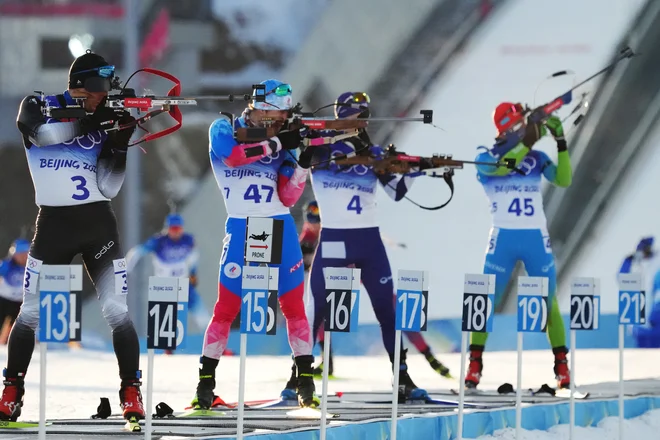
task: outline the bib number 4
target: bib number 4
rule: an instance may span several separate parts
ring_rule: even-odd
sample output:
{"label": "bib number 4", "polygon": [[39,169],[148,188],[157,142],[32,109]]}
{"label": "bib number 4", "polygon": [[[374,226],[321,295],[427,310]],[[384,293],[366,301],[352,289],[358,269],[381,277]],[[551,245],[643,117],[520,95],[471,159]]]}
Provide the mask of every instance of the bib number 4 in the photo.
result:
{"label": "bib number 4", "polygon": [[347,207],[348,212],[349,211],[355,211],[357,215],[361,214],[362,210],[360,199],[360,196],[356,195],[351,198],[351,199]]}
{"label": "bib number 4", "polygon": [[525,215],[523,216],[533,216],[535,212],[532,198],[526,198],[522,199],[518,198],[514,198],[508,208],[508,212],[514,214],[517,216]]}

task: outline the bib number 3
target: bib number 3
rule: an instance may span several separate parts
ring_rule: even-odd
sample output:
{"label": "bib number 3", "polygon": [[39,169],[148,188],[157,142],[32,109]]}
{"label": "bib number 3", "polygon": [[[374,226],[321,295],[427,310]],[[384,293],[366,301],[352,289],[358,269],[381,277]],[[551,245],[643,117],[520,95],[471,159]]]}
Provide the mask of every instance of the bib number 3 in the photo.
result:
{"label": "bib number 3", "polygon": [[89,198],[90,194],[89,190],[86,187],[87,183],[86,179],[82,176],[74,176],[70,178],[73,182],[77,184],[75,188],[78,191],[72,195],[72,199],[80,201],[85,200]]}

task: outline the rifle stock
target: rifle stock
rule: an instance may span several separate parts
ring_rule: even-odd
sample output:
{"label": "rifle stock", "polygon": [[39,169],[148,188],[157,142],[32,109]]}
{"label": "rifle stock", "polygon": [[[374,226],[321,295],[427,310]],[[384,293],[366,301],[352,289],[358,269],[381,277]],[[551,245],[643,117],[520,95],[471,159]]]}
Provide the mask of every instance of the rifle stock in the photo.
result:
{"label": "rifle stock", "polygon": [[413,156],[400,153],[393,156],[387,156],[383,158],[376,158],[365,156],[357,156],[335,159],[334,162],[338,165],[356,165],[358,164],[371,166],[376,173],[381,174],[407,174],[417,170],[422,171],[428,169],[436,169],[440,168],[455,169],[463,169],[465,161],[451,159],[451,155],[436,155],[429,157]]}
{"label": "rifle stock", "polygon": [[[364,128],[368,125],[368,121],[364,120],[350,119],[334,119],[334,120],[310,118],[290,118],[288,125],[290,130],[306,128],[313,130],[354,130]],[[280,133],[281,128],[271,127],[241,127],[235,130],[235,139],[240,142],[259,142],[273,137]]]}

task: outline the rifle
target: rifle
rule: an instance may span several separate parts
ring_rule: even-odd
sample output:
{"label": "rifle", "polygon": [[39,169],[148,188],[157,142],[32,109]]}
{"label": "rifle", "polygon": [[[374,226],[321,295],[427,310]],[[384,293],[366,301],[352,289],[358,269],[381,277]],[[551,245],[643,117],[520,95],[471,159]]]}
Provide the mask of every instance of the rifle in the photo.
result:
{"label": "rifle", "polygon": [[332,160],[336,165],[361,165],[370,166],[376,174],[400,174],[410,177],[415,177],[423,175],[434,177],[438,177],[446,173],[454,174],[454,169],[463,169],[465,164],[469,164],[500,167],[500,165],[511,169],[515,166],[515,160],[507,159],[503,162],[487,162],[469,161],[452,159],[452,154],[435,154],[429,157],[415,156],[397,151],[394,145],[390,144],[385,150],[385,155],[381,157],[377,157],[362,155],[354,155],[336,158]]}
{"label": "rifle", "polygon": [[[186,97],[181,95],[181,83],[179,79],[166,72],[151,68],[142,68],[131,74],[123,87],[119,77],[115,77],[112,82],[111,90],[116,90],[120,93],[109,94],[104,105],[115,110],[119,117],[127,109],[137,109],[138,113],[146,112],[146,114],[127,124],[122,125],[116,124],[112,127],[105,129],[106,132],[117,131],[136,126],[147,132],[147,134],[135,142],[128,145],[132,146],[154,140],[172,133],[181,128],[182,124],[182,115],[178,106],[197,105],[199,101],[207,100],[233,102],[238,100],[249,101],[253,99],[260,101],[265,100],[265,95],[256,91],[265,91],[265,85],[257,84],[252,86],[254,97],[250,94],[236,95],[232,94],[224,95],[213,95]],[[131,78],[139,72],[150,74],[169,80],[174,84],[165,96],[149,95],[136,95],[134,89],[126,87]],[[56,119],[83,118],[88,114],[82,105],[68,105],[63,108],[49,107],[44,100],[45,96],[43,92],[35,91],[41,96],[42,106],[42,112],[44,116]],[[168,113],[176,123],[172,126],[155,133],[148,132],[142,125],[154,117],[163,113]]]}
{"label": "rifle", "polygon": [[[315,116],[318,111],[329,106],[324,106],[312,112],[302,112],[302,105],[299,103],[290,110],[284,122],[284,127],[289,130],[303,129],[303,146],[315,146],[331,144],[358,135],[360,130],[365,128],[372,122],[388,122],[392,121],[401,122],[422,122],[426,124],[433,124],[433,110],[420,110],[421,117],[375,117],[367,119],[339,119],[328,117],[319,117]],[[272,127],[242,127],[235,130],[235,139],[240,142],[258,142],[275,136],[280,132],[280,128]],[[232,114],[222,113],[231,119],[232,127],[235,118]],[[329,131],[333,131],[332,136],[325,136]]]}
{"label": "rifle", "polygon": [[[423,175],[436,178],[442,177],[450,189],[450,197],[444,204],[434,207],[427,207],[419,204],[404,195],[408,201],[425,210],[437,210],[443,208],[452,200],[454,192],[454,186],[452,178],[456,169],[463,169],[465,164],[504,167],[515,170],[515,159],[507,159],[503,161],[489,162],[470,161],[453,159],[451,154],[435,154],[429,157],[415,156],[397,151],[394,145],[389,144],[383,156],[376,156],[358,155],[354,152],[349,155],[340,156],[332,159],[332,163],[339,165],[363,165],[372,167],[373,171],[378,175],[393,174],[400,174],[405,177],[418,177]],[[395,189],[388,181],[387,185]]]}
{"label": "rifle", "polygon": [[[525,105],[520,121],[522,122],[526,117],[527,123],[539,124],[544,123],[552,116],[552,114],[564,106],[570,104],[573,99],[573,91],[612,68],[622,60],[636,56],[630,47],[624,47],[610,64],[573,87],[566,92],[547,103],[532,109]],[[522,141],[525,134],[525,124],[520,123],[501,135],[500,140],[490,151],[496,157],[501,157]],[[585,94],[580,102],[571,113],[571,116],[583,105]],[[555,77],[563,75],[567,73],[566,71],[559,71],[550,76]],[[576,120],[575,125],[580,122],[582,118],[580,117]]]}

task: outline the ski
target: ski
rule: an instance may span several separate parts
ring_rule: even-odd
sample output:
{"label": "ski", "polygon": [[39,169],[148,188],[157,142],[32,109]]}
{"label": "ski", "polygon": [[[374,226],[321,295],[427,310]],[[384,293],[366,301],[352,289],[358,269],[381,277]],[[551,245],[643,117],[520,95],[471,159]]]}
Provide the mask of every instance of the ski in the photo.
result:
{"label": "ski", "polygon": [[[18,429],[35,428],[39,428],[39,422],[29,422],[7,421],[0,421],[0,429]],[[46,422],[46,426],[52,425],[52,422]]]}
{"label": "ski", "polygon": [[[350,392],[336,392],[335,397],[339,398],[339,403],[349,403],[353,404],[358,403],[383,405],[392,403],[391,393],[371,392],[360,393]],[[406,402],[399,405],[431,405],[454,406],[458,406],[459,402],[456,400],[450,400],[438,399],[431,397],[431,394],[440,394],[438,393],[430,393],[427,395],[412,399],[407,399]],[[482,407],[484,404],[476,403],[469,403],[465,402],[464,405],[470,407]],[[364,395],[372,398],[370,399],[365,399]],[[358,397],[361,395],[363,400]],[[355,397],[351,398],[351,396],[357,396]],[[387,398],[384,397],[387,394]],[[383,398],[380,397],[382,394]]]}
{"label": "ski", "polygon": [[[286,415],[291,417],[311,419],[320,419],[322,412],[319,408],[306,407],[304,408],[300,408],[295,410],[287,411]],[[326,413],[326,418],[338,418],[340,414]]]}
{"label": "ski", "polygon": [[288,399],[283,399],[279,398],[277,399],[267,400],[257,403],[250,405],[250,408],[256,409],[275,408],[300,407],[298,400]]}
{"label": "ski", "polygon": [[[452,406],[458,406],[460,402],[453,400],[444,400],[430,398],[426,399],[408,400],[404,403],[398,406],[415,405],[427,405]],[[383,405],[391,404],[393,400],[373,400],[361,401],[341,400],[340,403],[353,404]],[[484,404],[469,402],[464,402],[464,407],[477,408],[483,408]]]}
{"label": "ski", "polygon": [[139,423],[139,421],[136,417],[132,417],[127,420],[125,426],[124,424],[123,430],[131,432],[141,432],[141,427]]}
{"label": "ski", "polygon": [[[225,402],[220,396],[215,396],[211,408],[217,408],[222,407],[230,409],[236,409],[238,406],[238,402]],[[258,405],[269,404],[274,404],[283,400],[279,398],[277,399],[265,399],[248,401],[244,402],[245,408],[247,409]],[[190,410],[195,408],[192,406],[188,406],[183,409]],[[296,403],[297,406],[297,400]]]}
{"label": "ski", "polygon": [[[539,390],[528,389],[522,391],[522,397],[528,397],[551,398],[570,399],[570,389],[554,389],[545,384]],[[466,396],[506,396],[515,397],[516,391],[510,384],[504,384],[496,390],[480,390],[473,388],[466,388],[464,392]],[[583,393],[576,390],[574,393],[574,399],[585,399],[589,397],[590,393]],[[451,389],[452,394],[456,395],[460,394],[459,390]]]}
{"label": "ski", "polygon": [[223,411],[220,411],[216,409],[201,409],[190,408],[182,413],[175,416],[176,417],[211,417],[224,416],[227,414]]}

